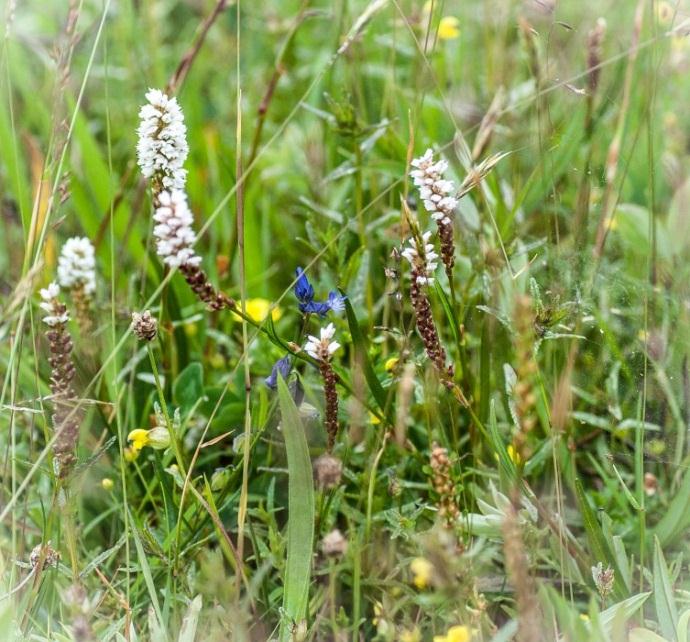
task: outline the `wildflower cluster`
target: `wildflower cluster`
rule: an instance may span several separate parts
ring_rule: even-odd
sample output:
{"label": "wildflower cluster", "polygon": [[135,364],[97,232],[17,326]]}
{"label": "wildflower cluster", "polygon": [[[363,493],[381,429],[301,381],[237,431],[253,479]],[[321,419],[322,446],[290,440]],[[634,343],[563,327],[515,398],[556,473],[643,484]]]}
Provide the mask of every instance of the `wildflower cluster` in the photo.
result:
{"label": "wildflower cluster", "polygon": [[60,286],[54,282],[41,291],[41,308],[47,313],[42,319],[50,329],[45,333],[49,343],[51,374],[50,386],[52,394],[53,410],[52,420],[55,437],[53,449],[60,477],[66,477],[74,462],[79,429],[79,422],[72,406],[76,396],[72,384],[75,374],[75,369],[71,355],[73,344],[67,326],[69,319],[66,306],[59,300]]}
{"label": "wildflower cluster", "polygon": [[298,267],[296,271],[297,280],[295,284],[295,294],[299,302],[299,309],[304,314],[316,313],[321,317],[325,317],[329,311],[340,313],[345,309],[345,297],[334,291],[329,292],[327,300],[322,302],[315,300],[315,294],[314,290],[302,268]]}
{"label": "wildflower cluster", "polygon": [[453,236],[453,223],[454,211],[458,203],[457,199],[452,195],[455,189],[454,183],[443,177],[448,167],[448,162],[442,159],[435,162],[432,149],[428,149],[423,156],[413,160],[411,164],[414,169],[410,173],[425,208],[436,222],[438,227],[442,259],[449,279],[451,281],[454,261],[455,246]]}
{"label": "wildflower cluster", "polygon": [[221,292],[217,292],[200,266],[201,258],[192,249],[197,237],[192,227],[193,217],[188,205],[185,191],[186,171],[183,166],[188,154],[184,116],[177,100],[158,90],[150,89],[145,96],[149,102],[140,109],[137,147],[138,163],[143,176],[151,180],[155,207],[154,219],[157,224],[154,229],[157,253],[166,265],[172,268],[179,268],[185,279],[200,300],[213,310],[235,307],[234,301]]}

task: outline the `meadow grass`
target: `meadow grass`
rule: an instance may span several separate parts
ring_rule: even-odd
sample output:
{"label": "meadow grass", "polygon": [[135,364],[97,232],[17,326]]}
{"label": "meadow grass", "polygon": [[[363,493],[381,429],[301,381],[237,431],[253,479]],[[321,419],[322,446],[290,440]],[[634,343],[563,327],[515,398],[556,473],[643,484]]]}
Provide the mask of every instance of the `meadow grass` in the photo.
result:
{"label": "meadow grass", "polygon": [[[690,3],[678,1],[439,0],[232,1],[6,0],[0,64],[0,181],[3,235],[0,256],[0,476],[0,639],[4,640],[497,642],[572,641],[687,642],[689,625],[690,421],[689,140]],[[140,137],[158,140],[165,127],[154,118],[148,135],[138,130],[151,87],[176,97],[186,129],[173,126],[174,150],[142,152]],[[146,154],[164,164],[141,172]]]}

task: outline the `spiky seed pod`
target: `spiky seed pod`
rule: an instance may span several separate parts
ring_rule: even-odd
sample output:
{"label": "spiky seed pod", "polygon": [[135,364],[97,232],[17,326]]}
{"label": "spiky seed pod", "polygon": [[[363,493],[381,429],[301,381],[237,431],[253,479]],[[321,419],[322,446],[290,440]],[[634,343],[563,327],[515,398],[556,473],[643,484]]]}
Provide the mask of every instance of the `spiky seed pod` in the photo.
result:
{"label": "spiky seed pod", "polygon": [[96,289],[95,258],[95,248],[87,237],[73,237],[68,239],[62,248],[58,261],[57,274],[60,287],[68,291],[75,305],[77,320],[82,333],[86,334],[91,331],[93,324],[91,310],[92,299]]}
{"label": "spiky seed pod", "polygon": [[66,306],[58,299],[60,288],[58,284],[53,282],[46,288],[41,290],[41,308],[48,313],[42,320],[49,326],[46,336],[49,342],[50,356],[48,360],[51,367],[51,386],[53,406],[52,422],[56,436],[53,447],[54,454],[57,462],[60,476],[65,478],[74,463],[79,431],[79,421],[73,408],[76,397],[72,384],[75,374],[75,370],[71,356],[73,345],[67,326],[69,319]]}
{"label": "spiky seed pod", "polygon": [[313,462],[313,469],[315,481],[318,488],[325,490],[333,488],[339,485],[342,477],[343,465],[341,460],[329,453],[324,453]]}
{"label": "spiky seed pod", "polygon": [[534,330],[534,314],[530,297],[521,294],[515,302],[514,320],[515,334],[516,383],[514,389],[515,404],[518,424],[514,439],[514,446],[521,462],[526,462],[531,453],[528,441],[530,434],[537,424],[536,407],[536,395],[534,391],[534,381],[537,371],[537,366],[534,356],[535,335]]}
{"label": "spiky seed pod", "polygon": [[188,154],[188,147],[183,113],[176,99],[168,96],[160,90],[150,89],[146,94],[147,104],[141,107],[139,114],[140,124],[137,132],[139,137],[137,147],[138,163],[144,177],[152,180],[154,196],[163,190],[184,190],[186,181],[186,171],[183,166]]}
{"label": "spiky seed pod", "polygon": [[131,329],[135,335],[139,340],[149,342],[155,339],[158,329],[158,322],[147,310],[142,313],[132,312],[132,318]]}
{"label": "spiky seed pod", "polygon": [[454,211],[457,206],[457,199],[451,195],[455,188],[453,182],[443,178],[444,174],[448,167],[448,162],[442,159],[435,162],[432,149],[428,149],[423,156],[413,160],[411,164],[414,169],[410,173],[425,208],[437,223],[442,257],[448,279],[451,280],[454,263],[455,248],[453,230],[453,223]]}
{"label": "spiky seed pod", "polygon": [[431,307],[425,287],[434,283],[434,273],[438,256],[435,252],[433,246],[428,241],[430,237],[430,232],[424,232],[421,244],[414,238],[410,239],[409,244],[401,253],[411,266],[411,280],[410,295],[415,314],[417,327],[425,347],[427,355],[439,373],[442,381],[449,389],[453,387],[453,366],[446,366],[446,354],[441,344],[431,310]]}
{"label": "spiky seed pod", "polygon": [[337,377],[332,367],[331,362],[332,355],[341,346],[338,342],[332,340],[335,333],[335,326],[331,323],[320,331],[320,337],[309,336],[304,350],[319,362],[319,367],[323,381],[326,406],[324,423],[328,437],[327,451],[332,452],[338,432],[338,397],[336,385]]}
{"label": "spiky seed pod", "polygon": [[446,527],[451,528],[454,524],[459,516],[460,512],[455,497],[455,485],[452,478],[450,461],[448,457],[448,451],[434,442],[430,457],[430,465],[432,472],[432,486],[438,497],[437,503],[439,514],[444,521]]}
{"label": "spiky seed pod", "polygon": [[37,544],[32,550],[30,554],[30,563],[32,568],[36,568],[40,564],[42,570],[48,567],[57,567],[60,559],[60,553],[53,548],[50,541],[45,544]]}

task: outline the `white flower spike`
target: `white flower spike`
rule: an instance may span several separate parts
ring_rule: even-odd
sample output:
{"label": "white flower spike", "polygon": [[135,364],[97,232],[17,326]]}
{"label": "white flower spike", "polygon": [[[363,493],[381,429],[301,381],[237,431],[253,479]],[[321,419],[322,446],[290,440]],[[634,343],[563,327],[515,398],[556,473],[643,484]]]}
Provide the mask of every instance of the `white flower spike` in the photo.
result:
{"label": "white flower spike", "polygon": [[143,175],[147,178],[159,177],[163,188],[169,190],[183,190],[186,183],[186,171],[183,166],[188,154],[188,146],[186,138],[187,131],[184,122],[184,115],[175,97],[170,98],[160,90],[150,89],[146,94],[147,104],[141,107],[139,114],[140,124],[137,131],[139,138],[137,146],[138,163]]}
{"label": "white flower spike", "polygon": [[82,288],[85,295],[91,296],[96,290],[95,265],[95,250],[89,239],[85,237],[74,237],[67,240],[62,249],[58,262],[57,272],[59,285],[65,289]]}
{"label": "white flower spike", "polygon": [[409,246],[404,249],[401,253],[404,258],[409,262],[413,269],[413,276],[419,285],[432,285],[434,281],[434,276],[438,263],[438,255],[435,251],[434,246],[429,241],[432,232],[428,231],[422,234],[424,256],[420,255],[417,243],[414,237],[409,239]]}
{"label": "white flower spike", "polygon": [[42,299],[40,306],[48,314],[43,317],[43,321],[50,327],[66,324],[69,320],[69,316],[64,305],[61,304],[57,299],[60,293],[60,286],[55,282],[51,282],[48,287],[40,290],[40,295]]}
{"label": "white flower spike", "polygon": [[198,266],[201,262],[201,258],[195,252],[193,248],[196,237],[192,227],[193,221],[193,216],[188,206],[185,191],[175,190],[171,192],[163,191],[158,196],[159,205],[156,210],[153,218],[156,223],[153,232],[157,240],[156,251],[163,261],[171,267],[179,267],[183,265]]}
{"label": "white flower spike", "polygon": [[418,189],[420,198],[424,204],[425,209],[430,213],[433,219],[443,225],[449,225],[457,204],[457,199],[450,195],[455,189],[454,182],[442,178],[449,164],[444,159],[434,162],[433,151],[429,148],[424,155],[413,160],[411,164],[414,169],[409,173]]}

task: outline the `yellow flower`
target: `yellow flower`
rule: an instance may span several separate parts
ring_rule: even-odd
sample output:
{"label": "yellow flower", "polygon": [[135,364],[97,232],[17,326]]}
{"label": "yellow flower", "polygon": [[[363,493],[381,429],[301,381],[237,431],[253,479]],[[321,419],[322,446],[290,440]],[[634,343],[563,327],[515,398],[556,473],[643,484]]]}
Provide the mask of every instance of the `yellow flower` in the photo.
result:
{"label": "yellow flower", "polygon": [[146,446],[156,449],[166,449],[170,444],[170,436],[166,427],[157,427],[150,430],[140,429],[136,429],[130,432],[127,439],[132,443],[132,451],[137,454]]}
{"label": "yellow flower", "polygon": [[376,416],[373,412],[369,412],[369,419],[371,424],[373,425],[377,425],[381,423],[381,422],[378,416]]}
{"label": "yellow flower", "polygon": [[460,34],[459,21],[455,16],[444,16],[440,21],[438,31],[438,37],[442,40],[449,40],[458,38]]}
{"label": "yellow flower", "polygon": [[124,450],[124,458],[126,462],[130,463],[136,460],[139,455],[139,451],[132,448],[126,447]]}
{"label": "yellow flower", "polygon": [[196,336],[198,332],[198,327],[196,323],[186,323],[182,326],[184,331],[187,336],[192,337]]}
{"label": "yellow flower", "polygon": [[397,366],[399,361],[399,357],[392,357],[388,359],[387,359],[384,365],[385,370],[388,372],[392,372]]}
{"label": "yellow flower", "polygon": [[424,558],[418,557],[411,561],[410,568],[413,575],[413,584],[419,589],[424,589],[429,585],[432,578],[434,568],[432,563]]}
{"label": "yellow flower", "polygon": [[515,465],[518,465],[523,461],[520,455],[512,444],[507,445],[507,453],[509,457]]}
{"label": "yellow flower", "polygon": [[403,630],[400,634],[399,638],[399,642],[421,642],[421,635],[419,630],[416,626],[411,630]]}
{"label": "yellow flower", "polygon": [[[278,306],[273,307],[271,302],[262,298],[247,299],[245,303],[246,308],[246,312],[249,317],[256,322],[259,323],[265,320],[270,312],[272,320],[276,321],[280,319],[282,315],[282,309]],[[233,316],[236,320],[241,320],[240,316],[234,313]]]}
{"label": "yellow flower", "polygon": [[472,632],[467,626],[457,625],[450,628],[445,636],[434,636],[433,642],[471,642],[472,638]]}
{"label": "yellow flower", "polygon": [[101,480],[101,484],[102,488],[106,491],[109,491],[113,489],[114,485],[114,483],[112,479],[106,477]]}

